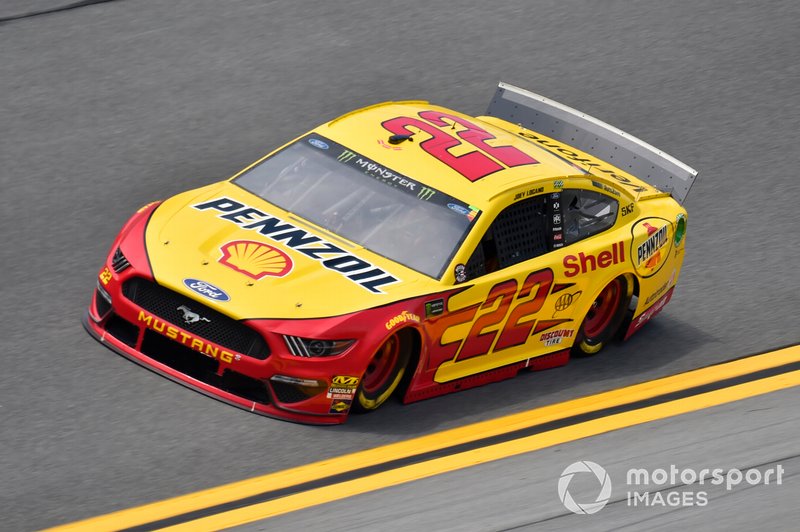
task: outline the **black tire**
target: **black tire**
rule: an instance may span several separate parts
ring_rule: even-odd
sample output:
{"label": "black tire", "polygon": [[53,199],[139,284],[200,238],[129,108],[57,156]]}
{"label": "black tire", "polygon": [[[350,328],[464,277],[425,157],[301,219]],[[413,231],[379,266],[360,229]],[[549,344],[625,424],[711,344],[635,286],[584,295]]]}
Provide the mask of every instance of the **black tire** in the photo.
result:
{"label": "black tire", "polygon": [[595,299],[583,320],[571,352],[572,356],[586,356],[593,355],[601,351],[605,345],[614,338],[623,321],[633,293],[633,281],[624,275],[615,279],[607,285]]}
{"label": "black tire", "polygon": [[401,330],[390,337],[376,350],[361,380],[354,403],[354,410],[363,412],[375,410],[388,400],[399,387],[404,377],[410,358],[413,345],[413,333],[409,330]]}

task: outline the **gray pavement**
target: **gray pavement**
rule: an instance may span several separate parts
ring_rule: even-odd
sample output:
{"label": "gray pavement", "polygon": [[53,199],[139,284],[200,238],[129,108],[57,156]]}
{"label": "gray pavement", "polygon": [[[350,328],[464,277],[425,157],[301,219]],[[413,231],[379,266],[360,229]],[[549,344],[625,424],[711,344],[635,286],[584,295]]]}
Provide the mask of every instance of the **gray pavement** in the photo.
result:
{"label": "gray pavement", "polygon": [[[426,2],[203,0],[132,0],[107,3],[0,24],[0,262],[2,285],[0,344],[5,363],[0,376],[0,513],[8,530],[26,530],[71,521],[434,431],[592,393],[800,341],[796,312],[800,292],[796,161],[800,122],[799,5],[795,2],[594,2],[590,1]],[[383,100],[421,98],[477,115],[484,111],[499,79],[524,87],[590,113],[669,152],[702,172],[689,198],[688,256],[673,301],[655,321],[628,343],[555,371],[521,375],[516,379],[405,407],[394,404],[337,428],[304,427],[251,415],[197,394],[121,359],[89,338],[79,324],[104,253],[129,214],[147,202],[221,179],[291,138],[346,111]]]}
{"label": "gray pavement", "polygon": [[[536,531],[673,530],[795,530],[800,514],[797,504],[800,486],[800,394],[791,389],[614,432],[405,484],[291,513],[232,529],[240,532],[262,530],[295,530],[301,528],[306,532],[342,530]],[[595,514],[578,515],[567,510],[559,498],[558,484],[561,474],[571,463],[589,460],[603,467],[611,482],[610,500]],[[602,485],[592,473],[576,473],[566,489],[578,503],[595,503]],[[628,470],[645,470],[651,476],[649,484],[634,474],[628,482]],[[721,481],[715,484],[710,472],[720,468]],[[703,468],[710,470],[702,485],[698,482]],[[656,470],[670,473],[674,465],[675,482]],[[738,484],[735,469],[746,473]],[[771,469],[769,484],[765,484],[766,472]],[[778,484],[778,465],[783,471]]]}

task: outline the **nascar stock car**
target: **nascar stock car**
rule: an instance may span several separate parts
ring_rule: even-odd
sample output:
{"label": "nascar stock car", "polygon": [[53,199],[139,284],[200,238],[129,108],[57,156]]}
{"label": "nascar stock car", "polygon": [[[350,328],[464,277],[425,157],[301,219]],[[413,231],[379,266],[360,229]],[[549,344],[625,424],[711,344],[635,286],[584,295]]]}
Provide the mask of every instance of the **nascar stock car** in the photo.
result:
{"label": "nascar stock car", "polygon": [[571,354],[594,354],[615,337],[628,338],[669,302],[683,262],[687,217],[683,202],[697,174],[693,169],[634,137],[585,114],[522,89],[501,82],[485,116],[472,117],[422,101],[388,102],[357,110],[314,129],[259,160],[230,179],[144,206],[122,227],[102,267],[84,325],[92,335],[113,350],[177,382],[252,412],[304,423],[333,424],[344,422],[351,410],[373,411],[394,394],[410,402],[511,377],[523,368],[537,370],[566,364]]}

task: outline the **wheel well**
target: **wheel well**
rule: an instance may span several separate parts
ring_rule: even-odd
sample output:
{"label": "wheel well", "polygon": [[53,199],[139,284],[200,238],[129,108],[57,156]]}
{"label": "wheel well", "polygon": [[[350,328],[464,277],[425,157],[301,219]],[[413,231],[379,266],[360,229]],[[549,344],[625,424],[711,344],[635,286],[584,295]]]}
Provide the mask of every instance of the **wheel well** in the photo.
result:
{"label": "wheel well", "polygon": [[410,356],[405,373],[396,393],[397,397],[402,398],[405,394],[418,368],[420,362],[421,342],[421,334],[415,327],[406,327],[395,333],[402,336],[401,341],[410,341]]}
{"label": "wheel well", "polygon": [[[601,311],[601,316],[608,320],[597,330],[597,324],[593,324],[591,334],[594,336],[586,337],[585,327],[590,315],[588,309],[580,324],[573,345],[571,355],[576,356],[588,356],[599,352],[605,344],[617,339],[622,338],[630,322],[633,312],[630,307],[631,302],[638,293],[638,283],[635,275],[625,272],[612,278],[604,284],[600,292],[591,300],[593,305],[609,286],[619,281],[624,289],[621,300],[614,302],[615,309],[610,316],[605,314],[605,310]],[[604,305],[608,302],[604,300],[600,303]]]}
{"label": "wheel well", "polygon": [[[625,278],[626,285],[630,285],[633,280],[633,293],[629,302],[629,306],[638,297],[639,289],[638,280],[635,275],[629,272],[623,272],[613,277],[607,278],[603,284],[595,285],[601,287],[595,292],[591,292],[591,298],[586,303],[587,306],[579,313],[580,319],[582,320],[592,303],[603,291],[607,286],[617,279],[621,278]],[[584,304],[582,297],[580,304]],[[631,312],[636,308],[632,309],[627,309]]]}
{"label": "wheel well", "polygon": [[623,274],[629,284],[632,280],[633,288],[633,292],[624,317],[615,335],[616,339],[621,340],[623,339],[632,321],[638,303],[638,299],[640,291],[639,279],[635,274],[630,273]]}

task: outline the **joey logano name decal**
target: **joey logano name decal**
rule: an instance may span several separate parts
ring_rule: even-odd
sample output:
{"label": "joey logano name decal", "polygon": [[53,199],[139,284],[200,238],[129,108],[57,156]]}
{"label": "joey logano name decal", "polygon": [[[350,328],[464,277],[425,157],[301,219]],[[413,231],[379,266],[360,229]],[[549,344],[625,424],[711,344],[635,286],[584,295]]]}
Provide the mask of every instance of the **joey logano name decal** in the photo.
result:
{"label": "joey logano name decal", "polygon": [[373,293],[384,293],[379,287],[400,281],[385,271],[329,242],[278,218],[226,197],[222,197],[192,206],[199,210],[213,209],[221,213],[217,216],[242,228],[253,230],[277,242],[282,242],[289,247],[319,262],[326,268],[336,272]]}

